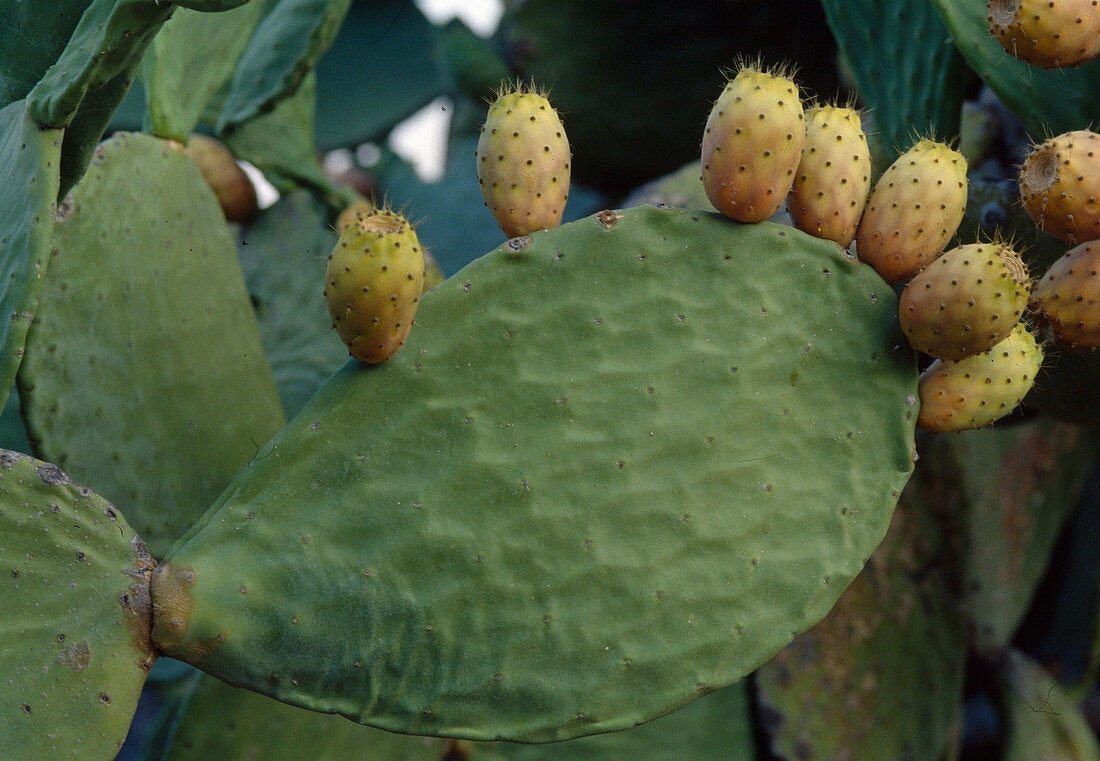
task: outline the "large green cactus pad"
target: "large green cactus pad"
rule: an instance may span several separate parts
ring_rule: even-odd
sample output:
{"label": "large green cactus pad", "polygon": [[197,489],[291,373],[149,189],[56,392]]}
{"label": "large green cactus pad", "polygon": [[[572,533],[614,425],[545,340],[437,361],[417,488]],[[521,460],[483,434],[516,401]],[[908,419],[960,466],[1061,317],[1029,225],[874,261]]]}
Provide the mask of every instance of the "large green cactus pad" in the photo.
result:
{"label": "large green cactus pad", "polygon": [[18,2],[0,3],[0,29],[5,30],[0,36],[0,108],[25,97],[63,51],[90,0],[22,0]]}
{"label": "large green cactus pad", "polygon": [[1072,68],[1045,70],[1022,62],[1010,56],[988,32],[987,0],[932,0],[938,8],[958,49],[969,65],[992,89],[997,95],[1024,123],[1036,139],[1070,130],[1082,129],[1100,119],[1100,59]]}
{"label": "large green cactus pad", "polygon": [[221,13],[205,13],[188,9],[177,10],[154,38],[142,62],[149,130],[158,136],[185,141],[197,125],[210,98],[231,76],[266,6],[259,0],[254,0],[237,8]]}
{"label": "large green cactus pad", "polygon": [[59,168],[63,131],[42,128],[27,115],[24,101],[20,100],[0,109],[0,186],[9,189],[0,194],[0,401],[7,398],[23,355],[26,335],[39,299],[44,271],[50,248],[59,178]]}
{"label": "large green cactus pad", "polygon": [[885,540],[824,620],[800,636],[757,674],[758,693],[773,752],[779,759],[794,761],[831,761],[837,759],[874,759],[878,761],[936,761],[957,756],[950,746],[960,730],[967,645],[965,621],[955,602],[959,560],[954,522],[963,498],[949,459],[948,441],[941,439],[924,439],[913,478],[904,490]]}
{"label": "large green cactus pad", "polygon": [[0,757],[22,761],[107,761],[114,758],[126,735],[146,673],[155,657],[150,640],[149,576],[155,564],[143,544],[116,509],[88,489],[75,484],[55,466],[4,449],[0,453],[0,625],[0,671],[4,676],[0,699]]}
{"label": "large green cactus pad", "polygon": [[258,456],[195,530],[174,547],[156,586],[155,638],[164,651],[228,681],[295,703],[396,731],[477,739],[554,740],[629,727],[737,680],[825,614],[880,540],[911,466],[916,398],[914,356],[898,332],[894,291],[837,246],[773,224],[743,225],[707,213],[642,207],[619,214],[609,211],[507,244],[476,261],[424,296],[409,342],[390,362],[370,368],[351,360]]}
{"label": "large green cactus pad", "polygon": [[195,166],[167,143],[144,135],[119,133],[99,151],[88,174],[68,198],[57,223],[50,271],[19,375],[20,394],[29,434],[38,454],[91,485],[123,509],[156,556],[162,554],[203,512],[241,467],[284,422],[230,234],[217,201]]}
{"label": "large green cactus pad", "polygon": [[875,126],[881,139],[875,159],[880,171],[914,143],[915,135],[932,133],[944,140],[954,139],[958,133],[963,99],[965,65],[959,53],[945,41],[947,29],[930,0],[822,0],[829,24],[855,80],[863,101],[872,111]]}

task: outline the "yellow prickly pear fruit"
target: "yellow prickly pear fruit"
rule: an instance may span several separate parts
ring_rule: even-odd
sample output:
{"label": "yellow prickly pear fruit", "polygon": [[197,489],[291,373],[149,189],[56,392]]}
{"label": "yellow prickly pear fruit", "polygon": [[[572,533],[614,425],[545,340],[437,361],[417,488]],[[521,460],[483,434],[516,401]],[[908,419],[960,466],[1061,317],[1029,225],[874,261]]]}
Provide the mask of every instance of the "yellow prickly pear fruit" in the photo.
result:
{"label": "yellow prickly pear fruit", "polygon": [[339,234],[358,219],[368,216],[378,210],[376,206],[371,202],[365,199],[359,199],[343,209],[343,210],[338,216],[335,223],[336,232]]}
{"label": "yellow prickly pear fruit", "polygon": [[1012,412],[1032,387],[1042,362],[1043,351],[1025,325],[1017,324],[1008,337],[987,351],[958,361],[936,360],[920,376],[918,389],[921,405],[917,427],[930,432],[944,432],[981,428]]}
{"label": "yellow prickly pear fruit", "polygon": [[856,252],[859,259],[869,264],[890,284],[902,282],[916,274],[922,267],[936,259],[952,238],[964,216],[967,197],[967,161],[962,155],[945,144],[930,140],[921,140],[893,163],[876,183],[859,223],[856,236]]}
{"label": "yellow prickly pear fruit", "polygon": [[478,176],[485,202],[505,234],[511,238],[554,227],[561,223],[570,185],[570,150],[562,122],[544,94],[521,86],[514,90],[502,91],[489,109],[476,149]]}
{"label": "yellow prickly pear fruit", "polygon": [[335,328],[352,356],[367,364],[388,360],[403,344],[410,330],[423,288],[425,265],[422,249],[410,224],[403,216],[389,210],[379,210],[372,214],[359,217],[341,232],[326,269],[324,294]]}
{"label": "yellow prickly pear fruit", "polygon": [[714,104],[706,124],[702,144],[702,180],[708,199],[723,214],[738,221],[750,223],[766,220],[777,211],[791,188],[801,155],[805,134],[804,112],[797,85],[790,78],[779,73],[767,72],[754,65],[745,65],[727,84]]}
{"label": "yellow prickly pear fruit", "polygon": [[1058,344],[1072,349],[1093,349],[1100,345],[1100,240],[1081,244],[1073,248],[1051,266],[1037,286],[1034,294],[1035,300],[1055,337]]}
{"label": "yellow prickly pear fruit", "polygon": [[1085,129],[1061,134],[1034,147],[1029,153],[1021,167],[1018,184],[1021,201],[1026,211],[1042,230],[1062,240],[1073,243],[1100,239],[1100,135]]}
{"label": "yellow prickly pear fruit", "polygon": [[990,0],[987,17],[991,34],[1009,54],[1030,64],[1045,68],[1055,68],[1076,66],[1100,55],[1100,4],[1095,0]]}
{"label": "yellow prickly pear fruit", "polygon": [[834,106],[817,106],[806,113],[806,136],[792,188],[787,200],[788,210],[796,227],[816,237],[835,241],[843,247],[849,246],[854,238],[870,187],[871,161],[869,149],[858,112],[850,108]]}

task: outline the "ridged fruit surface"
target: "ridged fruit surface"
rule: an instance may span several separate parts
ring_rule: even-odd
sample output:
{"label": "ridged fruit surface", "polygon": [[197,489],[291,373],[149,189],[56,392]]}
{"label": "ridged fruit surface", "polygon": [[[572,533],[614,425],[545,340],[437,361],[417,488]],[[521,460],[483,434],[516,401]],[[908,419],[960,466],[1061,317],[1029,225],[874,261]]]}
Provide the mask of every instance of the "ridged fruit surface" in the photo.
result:
{"label": "ridged fruit surface", "polygon": [[964,245],[947,251],[916,275],[907,285],[900,298],[899,317],[902,329],[913,348],[940,359],[959,360],[988,350],[1008,336],[1027,307],[1030,285],[1026,267],[1015,252],[1004,243],[990,242]]}
{"label": "ridged fruit surface", "polygon": [[964,216],[967,196],[967,161],[962,155],[945,144],[930,140],[921,140],[896,160],[877,181],[859,223],[856,239],[856,253],[860,260],[869,264],[890,284],[904,282],[937,257],[949,243]]}
{"label": "ridged fruit surface", "polygon": [[501,93],[490,107],[479,139],[476,153],[478,178],[485,202],[505,234],[511,238],[558,226],[561,222],[570,187],[570,149],[561,120],[544,95],[525,89]]}
{"label": "ridged fruit surface", "polygon": [[741,679],[828,611],[884,535],[895,501],[912,468],[917,372],[898,325],[896,296],[873,272],[831,243],[775,223],[737,224],[718,214],[648,206],[599,214],[508,243],[465,267],[424,296],[406,347],[380,366],[345,363],[168,556],[154,584],[154,600],[175,597],[178,625],[154,626],[158,645],[221,679],[300,705],[392,730],[432,736],[547,741],[628,728]]}
{"label": "ridged fruit surface", "polygon": [[1100,239],[1100,134],[1085,130],[1077,130],[1058,135],[1034,147],[1025,159],[1019,174],[1019,189],[1021,202],[1029,215],[1042,230],[1064,241],[1074,243]]}
{"label": "ridged fruit surface", "polygon": [[1043,358],[1043,351],[1029,330],[1019,323],[1007,338],[986,352],[958,361],[936,360],[920,375],[919,390],[921,405],[917,426],[925,431],[944,432],[981,428],[1012,412],[1031,388]]}
{"label": "ridged fruit surface", "polygon": [[788,210],[796,227],[816,237],[832,240],[847,248],[853,240],[870,188],[871,162],[869,149],[858,112],[849,108],[834,106],[817,106],[806,114],[806,136],[792,188],[787,200]]}
{"label": "ridged fruit surface", "polygon": [[1035,291],[1035,300],[1060,344],[1070,348],[1089,349],[1100,346],[1100,245],[1100,240],[1077,245],[1053,264],[1037,285]]}
{"label": "ridged fruit surface", "polygon": [[714,104],[706,124],[702,144],[702,177],[707,196],[716,209],[732,219],[749,223],[766,220],[778,210],[791,188],[800,159],[806,129],[803,108],[797,86],[790,78],[746,66],[727,84]]}
{"label": "ridged fruit surface", "polygon": [[358,218],[341,232],[326,267],[324,294],[335,329],[355,359],[371,364],[386,361],[402,346],[411,328],[423,288],[425,265],[423,253],[411,224],[401,215],[388,209]]}
{"label": "ridged fruit surface", "polygon": [[1100,55],[1100,7],[1095,0],[990,0],[988,8],[989,32],[1012,57],[1043,68],[1059,68],[1077,66]]}

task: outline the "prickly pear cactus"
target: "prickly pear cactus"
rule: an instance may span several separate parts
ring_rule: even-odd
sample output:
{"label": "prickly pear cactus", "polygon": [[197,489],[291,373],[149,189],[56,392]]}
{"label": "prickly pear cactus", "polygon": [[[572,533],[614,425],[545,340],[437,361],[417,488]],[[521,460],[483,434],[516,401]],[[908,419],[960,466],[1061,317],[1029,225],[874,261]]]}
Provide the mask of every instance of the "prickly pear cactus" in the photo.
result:
{"label": "prickly pear cactus", "polygon": [[35,452],[102,493],[124,511],[155,554],[160,556],[211,503],[240,468],[284,422],[229,232],[216,199],[195,165],[166,142],[145,135],[121,133],[105,143],[88,174],[68,198],[55,225],[50,271],[18,376],[23,413]]}
{"label": "prickly pear cactus", "polygon": [[294,704],[405,732],[484,739],[554,740],[629,727],[740,679],[827,611],[879,541],[911,467],[916,409],[914,357],[899,334],[893,290],[834,244],[772,224],[740,225],[713,214],[647,207],[600,214],[503,245],[425,295],[407,346],[382,366],[346,365],[260,454],[199,524],[174,547],[154,583],[154,639],[164,651],[226,680]]}
{"label": "prickly pear cactus", "polygon": [[125,739],[143,682],[157,654],[149,639],[150,611],[148,580],[155,563],[121,514],[103,498],[74,483],[54,465],[0,449],[0,609],[0,669],[5,675],[5,686],[0,695],[0,751],[5,757],[22,761],[110,761]]}
{"label": "prickly pear cactus", "polygon": [[1059,343],[1071,348],[1092,349],[1100,345],[1100,282],[1096,276],[1100,268],[1100,241],[1092,241],[1074,247],[1050,267],[1036,288],[1035,299],[1043,317]]}
{"label": "prickly pear cactus", "polygon": [[1009,54],[1018,59],[1043,68],[1057,68],[1077,66],[1100,55],[1100,13],[1092,0],[990,0],[988,17],[990,33]]}
{"label": "prickly pear cactus", "polygon": [[1086,130],[1074,130],[1049,139],[1032,148],[1020,169],[1019,183],[1020,199],[1025,210],[1042,230],[1064,241],[1071,242],[1084,242],[1100,238],[1100,134]]}

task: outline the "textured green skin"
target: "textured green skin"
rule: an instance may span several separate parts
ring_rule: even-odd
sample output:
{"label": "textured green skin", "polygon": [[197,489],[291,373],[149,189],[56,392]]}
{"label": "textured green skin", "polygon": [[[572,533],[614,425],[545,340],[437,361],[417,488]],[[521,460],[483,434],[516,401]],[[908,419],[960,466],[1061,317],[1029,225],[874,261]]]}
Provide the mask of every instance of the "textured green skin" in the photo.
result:
{"label": "textured green skin", "polygon": [[[439,31],[414,4],[403,0],[373,0],[369,3],[353,2],[329,51],[316,64],[318,80],[324,85],[318,93],[317,122],[325,126],[316,136],[319,150],[328,150],[356,145],[369,141],[383,142],[392,127],[424,106],[446,90],[446,79],[439,63],[429,52],[437,40]],[[477,106],[483,110],[484,104],[479,95]],[[469,153],[463,159],[469,163]]]}
{"label": "textured green skin", "polygon": [[661,0],[637,0],[627,3],[593,3],[588,0],[530,0],[512,4],[501,21],[501,38],[511,58],[513,72],[549,89],[556,108],[564,115],[575,158],[574,183],[595,187],[618,196],[699,156],[699,134],[712,102],[725,83],[724,70],[732,69],[744,55],[758,55],[767,63],[789,62],[798,67],[799,82],[811,92],[830,94],[838,90],[833,42],[818,0],[700,0],[671,7]]}
{"label": "textured green skin", "polygon": [[880,168],[892,162],[912,140],[914,134],[933,134],[947,140],[958,133],[964,93],[965,65],[958,52],[946,42],[948,30],[929,0],[822,0],[828,21],[863,101],[873,114],[875,130],[882,135],[876,146],[875,162]]}
{"label": "textured green skin", "polygon": [[554,227],[561,223],[570,188],[570,151],[564,128],[558,115],[546,98],[534,92],[510,92],[497,98],[490,107],[478,141],[476,156],[479,183],[487,206],[507,237],[511,238]]}
{"label": "textured green skin", "polygon": [[20,761],[110,761],[124,740],[149,666],[155,657],[148,639],[148,573],[155,564],[134,532],[115,508],[92,492],[71,482],[57,467],[17,453],[0,450],[0,609],[0,669],[4,674],[4,688],[0,693],[0,755]]}
{"label": "textured green skin", "polygon": [[[911,469],[915,381],[914,355],[902,343],[892,290],[834,245],[773,224],[742,226],[715,215],[649,208],[631,209],[609,229],[592,217],[535,235],[519,253],[508,243],[426,294],[407,346],[386,364],[368,368],[352,361],[336,374],[173,550],[153,597],[173,592],[174,580],[193,572],[189,626],[182,637],[164,628],[166,652],[226,680],[300,705],[411,733],[539,741],[625,728],[737,680],[826,613],[883,535],[894,502]],[[837,379],[853,377],[861,384],[839,389]],[[790,292],[816,294],[793,302]]]}
{"label": "textured green skin", "polygon": [[1013,411],[1033,385],[1043,359],[1043,351],[1025,325],[1019,323],[1009,336],[986,352],[957,361],[936,360],[920,375],[921,410],[918,425],[926,430],[937,432],[973,429],[988,425]]}
{"label": "textured green skin", "polygon": [[23,101],[18,101],[0,109],[0,186],[10,190],[0,193],[0,248],[3,252],[0,276],[0,399],[6,399],[23,356],[26,337],[41,292],[52,236],[63,130],[43,130],[26,115]]}
{"label": "textured green skin", "polygon": [[[1017,0],[1015,13],[1007,19],[990,13],[990,33],[1009,54],[1028,63],[1045,68],[1058,68],[1075,66],[1095,58],[1100,51],[1100,14],[1092,0]],[[1005,8],[1007,4],[1003,2],[1000,7]]]}
{"label": "textured green skin", "polygon": [[181,707],[163,755],[153,756],[156,761],[240,761],[259,759],[265,761],[440,761],[444,757],[445,740],[401,735],[354,724],[341,717],[295,708],[250,691],[232,687],[204,674]]}
{"label": "textured green skin", "polygon": [[198,124],[208,101],[229,79],[265,9],[265,4],[259,0],[252,0],[237,8],[221,13],[203,13],[187,9],[178,10],[156,35],[142,61],[142,75],[146,100],[146,130],[158,136],[186,142]]}
{"label": "textured green skin", "polygon": [[1097,435],[1081,428],[1040,418],[1025,424],[972,431],[957,436],[941,437],[948,441],[965,500],[963,532],[967,549],[963,557],[963,609],[970,622],[972,648],[994,657],[1009,645],[1047,568],[1054,543],[1077,501],[1095,459]]}
{"label": "textured green skin", "polygon": [[197,169],[186,157],[153,137],[123,134],[107,143],[55,227],[55,254],[18,379],[27,427],[37,453],[95,487],[123,509],[157,556],[196,519],[283,420],[231,239],[219,205]]}
{"label": "textured green skin", "polygon": [[1013,650],[1008,653],[1001,673],[999,698],[1008,728],[1008,736],[1003,757],[1005,761],[1033,761],[1037,759],[1057,759],[1061,761],[1097,761],[1100,757],[1100,745],[1086,718],[1076,703],[1057,681],[1039,665],[1020,652]]}
{"label": "textured green skin", "polygon": [[[1036,137],[1077,129],[1100,120],[1100,61],[1095,60],[1074,69],[1045,71],[1014,59],[1005,52],[989,33],[986,19],[988,0],[933,0],[949,29],[951,38],[969,66],[992,88],[1000,100],[1021,118],[1031,134]],[[907,84],[910,80],[898,80]]]}
{"label": "textured green skin", "polygon": [[857,230],[856,249],[860,259],[870,264],[887,282],[894,284],[905,281],[938,256],[952,239],[965,213],[967,190],[967,162],[961,155],[944,144],[922,139],[894,161],[875,184]]}
{"label": "textured green skin", "polygon": [[956,540],[960,503],[958,476],[952,471],[946,439],[922,440],[914,475],[903,492],[888,533],[864,569],[823,621],[802,635],[757,672],[757,687],[765,731],[770,731],[771,749],[781,760],[830,761],[837,759],[874,759],[878,761],[938,761],[955,757],[953,747],[961,726],[967,644],[966,623],[956,602],[960,555]]}
{"label": "textured green skin", "polygon": [[7,2],[0,4],[0,29],[6,30],[0,37],[0,107],[24,98],[63,51],[90,0],[26,0],[22,2]]}
{"label": "textured green skin", "polygon": [[833,106],[818,106],[806,113],[806,136],[791,192],[786,200],[794,225],[814,236],[832,240],[846,247],[851,244],[870,189],[871,165],[870,151],[861,124],[859,113],[852,109]]}
{"label": "textured green skin", "polygon": [[940,359],[958,360],[986,351],[1007,337],[1027,307],[1030,282],[1016,283],[1012,272],[1001,257],[1007,255],[1018,262],[1017,254],[1003,244],[986,242],[963,245],[947,251],[926,267],[907,284],[899,303],[899,320],[903,331],[913,348]]}
{"label": "textured green skin", "polygon": [[724,88],[714,103],[704,130],[701,156],[703,185],[710,202],[726,216],[744,222],[758,222],[768,219],[780,206],[791,188],[800,159],[806,130],[802,105],[796,84],[790,78],[750,68],[741,70]]}
{"label": "textured green skin", "polygon": [[238,253],[249,292],[255,306],[260,333],[286,416],[292,418],[330,375],[347,361],[347,350],[330,326],[330,318],[323,300],[318,297],[318,283],[322,282],[326,257],[336,243],[336,236],[328,224],[327,210],[306,191],[299,190],[266,209],[242,235]]}
{"label": "textured green skin", "polygon": [[1096,277],[1100,269],[1100,240],[1076,246],[1050,267],[1035,289],[1035,300],[1059,343],[1075,348],[1090,349],[1100,346],[1100,280]]}
{"label": "textured green skin", "polygon": [[1042,230],[1066,242],[1084,242],[1100,239],[1100,134],[1086,130],[1074,130],[1049,139],[1033,148],[1024,161],[1019,174],[1020,199],[1026,211]]}
{"label": "textured green skin", "polygon": [[237,126],[273,107],[277,101],[294,94],[323,53],[331,46],[352,0],[277,0],[274,6],[258,25],[238,64],[217,124],[218,133],[225,136]]}

